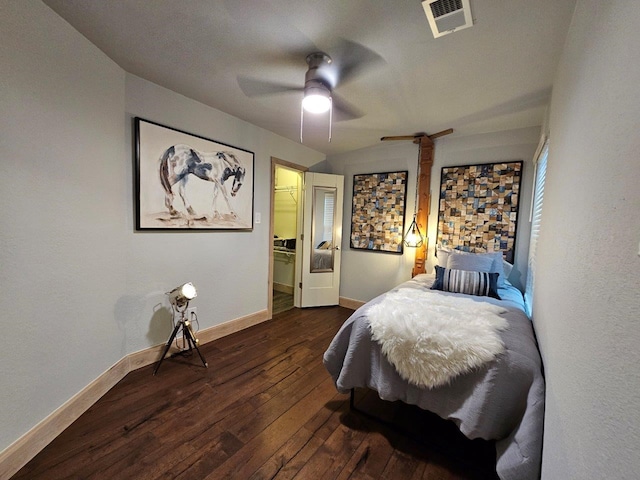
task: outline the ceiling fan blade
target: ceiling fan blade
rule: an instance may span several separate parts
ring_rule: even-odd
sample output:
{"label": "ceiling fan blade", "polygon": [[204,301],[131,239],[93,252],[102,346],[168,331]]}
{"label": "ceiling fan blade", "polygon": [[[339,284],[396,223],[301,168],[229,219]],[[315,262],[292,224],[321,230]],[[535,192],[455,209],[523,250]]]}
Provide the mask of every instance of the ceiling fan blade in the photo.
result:
{"label": "ceiling fan blade", "polygon": [[407,135],[405,136],[385,136],[380,138],[381,141],[395,141],[410,140],[414,140],[415,138],[419,138],[420,136],[411,135]]}
{"label": "ceiling fan blade", "polygon": [[[365,113],[349,103],[335,93],[334,87],[340,82],[352,80],[366,69],[384,62],[381,56],[364,46],[349,40],[339,39],[338,44],[335,49],[335,56],[330,57],[317,49],[300,56],[307,59],[308,67],[307,76],[307,83],[316,79],[325,85],[332,92],[333,106],[333,118],[336,122],[356,119],[363,117]],[[305,88],[303,83],[296,85],[274,82],[238,75],[237,80],[239,87],[246,96],[251,98],[261,96],[295,92],[304,92]],[[286,61],[291,60],[301,52],[296,49],[290,49],[287,53],[275,55],[277,58]],[[309,54],[316,52],[328,58],[328,62],[316,64],[309,61]],[[303,48],[309,48],[308,42],[303,42]],[[266,58],[270,55],[262,56]]]}
{"label": "ceiling fan blade", "polygon": [[353,80],[367,70],[385,64],[385,60],[377,53],[361,44],[345,39],[341,39],[339,44],[335,49],[335,53],[332,54],[338,71],[338,83],[342,84]]}
{"label": "ceiling fan blade", "polygon": [[387,136],[381,137],[380,141],[386,141],[409,140],[414,140],[426,136],[433,140],[433,139],[437,138],[453,133],[453,128],[447,129],[430,135],[425,133],[418,133],[413,135],[397,136]]}
{"label": "ceiling fan blade", "polygon": [[429,138],[433,140],[433,139],[437,138],[453,133],[454,130],[451,128],[432,134],[426,136],[430,137]]}
{"label": "ceiling fan blade", "polygon": [[240,88],[245,95],[250,98],[258,96],[270,95],[295,92],[301,92],[304,90],[302,87],[266,81],[242,76],[238,76],[237,81]]}
{"label": "ceiling fan blade", "polygon": [[364,113],[360,110],[346,101],[342,98],[334,93],[332,93],[333,114],[333,118],[335,122],[351,120],[363,117]]}

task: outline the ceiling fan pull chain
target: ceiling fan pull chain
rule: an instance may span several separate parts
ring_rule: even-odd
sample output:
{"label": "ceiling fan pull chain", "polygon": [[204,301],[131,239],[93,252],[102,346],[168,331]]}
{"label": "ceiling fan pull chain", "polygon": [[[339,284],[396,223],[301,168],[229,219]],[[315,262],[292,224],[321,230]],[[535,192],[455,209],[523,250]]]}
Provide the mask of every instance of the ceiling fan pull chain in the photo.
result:
{"label": "ceiling fan pull chain", "polygon": [[300,131],[300,143],[303,143],[303,127],[304,111],[302,104],[301,103],[301,112]]}
{"label": "ceiling fan pull chain", "polygon": [[329,119],[329,135],[328,140],[329,144],[331,142],[332,134],[332,116],[333,108],[332,97],[330,97],[329,100],[330,100]]}

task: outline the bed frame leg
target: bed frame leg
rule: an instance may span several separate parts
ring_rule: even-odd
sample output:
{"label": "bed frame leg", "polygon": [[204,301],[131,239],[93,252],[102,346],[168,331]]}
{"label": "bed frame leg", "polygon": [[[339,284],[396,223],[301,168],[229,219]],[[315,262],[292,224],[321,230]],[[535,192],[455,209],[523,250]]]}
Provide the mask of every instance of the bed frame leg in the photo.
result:
{"label": "bed frame leg", "polygon": [[355,393],[356,389],[355,388],[351,388],[350,392],[349,407],[350,411],[353,412],[366,416],[371,416],[365,412],[357,407],[356,408],[355,399]]}
{"label": "bed frame leg", "polygon": [[[434,451],[453,459],[468,466],[474,467],[466,458],[460,456],[458,452],[452,450],[435,441],[433,441],[423,438],[421,438],[397,425],[392,422],[394,421],[387,421],[364,410],[357,408],[355,404],[355,388],[350,389],[349,407],[351,411],[383,426],[397,433],[399,433],[421,444],[426,445]],[[498,477],[489,477],[493,479]],[[384,399],[380,401],[386,402]]]}

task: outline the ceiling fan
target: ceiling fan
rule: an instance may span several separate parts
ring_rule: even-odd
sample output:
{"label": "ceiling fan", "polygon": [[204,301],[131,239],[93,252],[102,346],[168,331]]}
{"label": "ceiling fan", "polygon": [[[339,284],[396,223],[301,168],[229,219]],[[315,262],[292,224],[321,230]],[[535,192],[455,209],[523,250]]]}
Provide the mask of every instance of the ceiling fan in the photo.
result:
{"label": "ceiling fan", "polygon": [[422,137],[427,137],[432,140],[452,133],[454,129],[450,128],[433,134],[417,133],[413,135],[388,136],[381,137],[380,141],[390,141],[407,140],[411,140],[415,143],[419,143]]}
{"label": "ceiling fan", "polygon": [[[305,74],[303,85],[294,85],[278,82],[274,82],[243,76],[237,76],[238,85],[245,95],[252,98],[267,95],[293,93],[303,93],[302,108],[312,113],[322,113],[331,109],[336,121],[350,120],[362,117],[364,113],[336,94],[335,89],[344,84],[355,79],[366,70],[382,63],[383,59],[376,53],[362,45],[348,40],[341,39],[335,49],[335,54],[333,58],[327,53],[318,49],[307,54],[305,58],[308,68]],[[285,54],[285,59],[290,59],[292,54]]]}

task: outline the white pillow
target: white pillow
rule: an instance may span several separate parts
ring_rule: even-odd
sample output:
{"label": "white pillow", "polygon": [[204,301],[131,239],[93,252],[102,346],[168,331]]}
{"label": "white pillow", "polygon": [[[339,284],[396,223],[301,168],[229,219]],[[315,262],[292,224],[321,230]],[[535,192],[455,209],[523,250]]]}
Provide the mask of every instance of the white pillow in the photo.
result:
{"label": "white pillow", "polygon": [[449,255],[452,251],[452,249],[438,245],[436,248],[436,252],[437,264],[438,265],[444,268],[447,268],[448,258]]}
{"label": "white pillow", "polygon": [[503,265],[504,275],[504,280],[507,282],[509,278],[513,268],[513,264],[509,263],[505,260],[503,260],[502,265]]}
{"label": "white pillow", "polygon": [[503,263],[503,257],[501,252],[479,253],[474,253],[454,250],[448,254],[448,260],[446,268],[471,271],[495,273],[499,273],[498,282],[498,287],[503,287],[505,283],[506,279]]}

